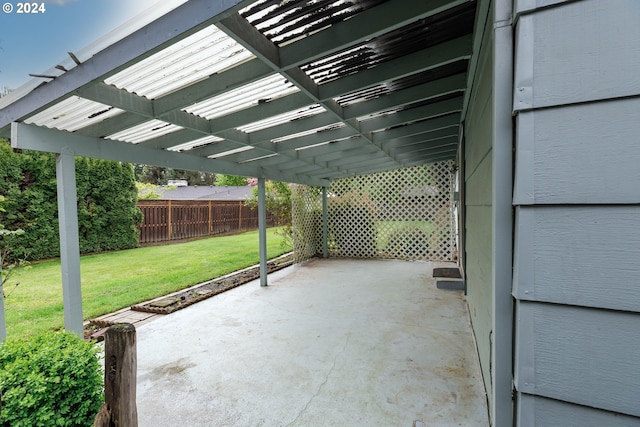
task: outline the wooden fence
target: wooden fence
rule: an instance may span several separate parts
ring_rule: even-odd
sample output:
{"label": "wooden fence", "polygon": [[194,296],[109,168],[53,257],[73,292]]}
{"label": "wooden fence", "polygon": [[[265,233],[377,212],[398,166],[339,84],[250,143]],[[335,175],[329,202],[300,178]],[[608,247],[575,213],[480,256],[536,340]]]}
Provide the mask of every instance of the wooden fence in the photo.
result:
{"label": "wooden fence", "polygon": [[[208,201],[186,200],[139,200],[137,205],[143,213],[143,223],[139,226],[140,234],[139,242],[141,245],[158,242],[208,236],[257,229],[258,225],[258,214],[257,209],[251,209],[245,205],[244,201]],[[268,214],[267,221],[268,225],[272,225],[276,222]]]}

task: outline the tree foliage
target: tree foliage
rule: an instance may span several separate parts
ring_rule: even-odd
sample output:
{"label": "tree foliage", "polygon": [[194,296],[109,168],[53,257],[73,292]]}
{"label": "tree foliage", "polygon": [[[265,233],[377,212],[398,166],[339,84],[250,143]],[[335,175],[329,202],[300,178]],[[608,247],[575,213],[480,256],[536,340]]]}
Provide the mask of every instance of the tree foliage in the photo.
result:
{"label": "tree foliage", "polygon": [[166,185],[170,179],[183,179],[187,181],[189,185],[193,186],[200,185],[213,185],[216,179],[215,174],[211,173],[185,170],[146,165],[138,164],[133,164],[136,181],[147,184],[160,185]]}
{"label": "tree foliage", "polygon": [[[267,180],[265,183],[265,204],[267,212],[271,215],[275,217],[277,225],[279,226],[278,232],[283,238],[283,246],[292,244],[292,197],[290,185],[284,182]],[[254,209],[258,207],[258,196],[257,179],[251,177],[248,181],[250,185],[254,186],[253,190],[252,197],[246,201],[246,205]]]}
{"label": "tree foliage", "polygon": [[[0,222],[0,298],[6,298],[5,286],[12,276],[16,268],[27,264],[23,259],[17,259],[12,256],[13,246],[13,239],[19,235],[24,234],[24,230],[20,229],[16,230],[8,230]],[[2,206],[6,199],[0,194],[0,212],[6,212]]]}
{"label": "tree foliage", "polygon": [[219,174],[215,174],[215,186],[245,186],[249,184],[246,177],[237,176],[233,175]]}
{"label": "tree foliage", "polygon": [[[57,213],[57,193],[54,155],[40,152],[14,152],[4,141],[0,146],[0,194],[6,197],[5,212],[0,212],[0,222],[9,230],[23,229],[25,234],[14,236],[12,244],[13,257],[17,259],[37,260],[59,256],[59,239]],[[142,221],[142,214],[136,206],[137,192],[131,165],[117,162],[76,157],[76,175],[80,248],[83,253],[136,247],[138,242],[137,225]]]}

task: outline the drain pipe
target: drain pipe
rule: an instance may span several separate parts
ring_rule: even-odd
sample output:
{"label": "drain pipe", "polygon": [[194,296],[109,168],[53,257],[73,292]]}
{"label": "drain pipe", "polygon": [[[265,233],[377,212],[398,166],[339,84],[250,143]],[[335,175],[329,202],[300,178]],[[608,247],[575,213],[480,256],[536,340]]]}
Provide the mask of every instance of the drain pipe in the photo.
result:
{"label": "drain pipe", "polygon": [[494,93],[493,100],[494,139],[492,153],[493,168],[492,190],[493,266],[493,350],[492,362],[493,370],[493,426],[511,426],[513,422],[513,403],[512,399],[513,381],[513,358],[512,354],[513,324],[512,278],[513,254],[513,121],[512,117],[513,81],[513,43],[512,0],[494,0],[494,55],[493,78]]}

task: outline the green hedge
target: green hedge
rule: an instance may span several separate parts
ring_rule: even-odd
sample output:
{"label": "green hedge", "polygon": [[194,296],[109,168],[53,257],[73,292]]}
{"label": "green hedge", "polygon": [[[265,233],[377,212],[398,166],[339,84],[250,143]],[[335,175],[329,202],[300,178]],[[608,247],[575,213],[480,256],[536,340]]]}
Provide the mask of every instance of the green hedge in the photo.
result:
{"label": "green hedge", "polygon": [[[35,260],[59,257],[59,239],[57,213],[57,199],[55,155],[47,153],[27,151],[15,153],[5,140],[0,145],[0,193],[6,197],[4,205],[5,212],[0,213],[0,223],[10,230],[22,228],[26,233],[15,238],[12,250],[14,257]],[[80,249],[83,253],[132,248],[138,245],[138,225],[142,219],[142,214],[136,206],[137,196],[132,165],[117,162],[76,157],[76,171]]]}
{"label": "green hedge", "polygon": [[103,400],[103,376],[97,354],[97,350],[93,344],[86,342],[69,332],[56,332],[29,339],[6,340],[0,347],[0,392],[2,396],[0,415],[0,426],[23,427],[50,426],[91,426]]}

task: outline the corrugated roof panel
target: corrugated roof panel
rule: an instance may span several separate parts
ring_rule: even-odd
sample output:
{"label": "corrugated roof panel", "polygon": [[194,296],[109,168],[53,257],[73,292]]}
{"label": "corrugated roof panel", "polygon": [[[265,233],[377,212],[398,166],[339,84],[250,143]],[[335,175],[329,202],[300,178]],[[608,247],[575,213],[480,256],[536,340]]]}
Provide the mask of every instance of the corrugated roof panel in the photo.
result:
{"label": "corrugated roof panel", "polygon": [[299,91],[299,89],[278,73],[264,78],[212,98],[202,101],[183,109],[183,111],[200,116],[208,120],[245,109],[263,102],[267,102],[274,99]]}
{"label": "corrugated roof panel", "polygon": [[207,136],[202,138],[201,138],[185,143],[171,147],[167,148],[167,150],[172,151],[186,151],[201,147],[217,142],[223,141],[223,139],[215,136]]}
{"label": "corrugated roof panel", "polygon": [[110,117],[123,113],[122,110],[100,103],[84,99],[77,96],[72,96],[25,120],[25,123],[68,131],[72,132],[79,129],[102,121]]}
{"label": "corrugated roof panel", "polygon": [[[468,65],[468,60],[463,59],[432,69],[411,75],[395,80],[374,86],[345,95],[339,97],[334,99],[341,107],[346,107],[361,102],[376,98],[401,90],[407,89],[422,84],[442,79],[447,77],[466,72]],[[461,86],[460,91],[465,90]]]}
{"label": "corrugated roof panel", "polygon": [[219,153],[209,156],[208,157],[212,159],[223,157],[234,154],[254,149],[254,147],[250,146],[245,146]]}
{"label": "corrugated roof panel", "polygon": [[277,143],[292,139],[314,134],[319,132],[323,132],[323,131],[341,128],[346,126],[342,123],[337,123],[330,125],[317,128],[306,131],[300,132],[277,138],[271,140],[272,143]]}
{"label": "corrugated roof panel", "polygon": [[306,146],[297,148],[296,147],[295,151],[299,151],[316,148],[326,145],[344,141],[358,138],[358,136],[348,136],[350,137],[345,137],[336,139],[329,141],[319,143]]}
{"label": "corrugated roof panel", "polygon": [[390,115],[395,114],[399,111],[401,110],[397,109],[394,109],[392,110],[384,111],[370,114],[365,116],[358,117],[355,119],[359,122],[362,122],[376,118],[379,118]]}
{"label": "corrugated roof panel", "polygon": [[211,25],[122,71],[106,79],[105,83],[151,99],[165,95],[234,66],[254,57],[251,53],[221,31],[216,26]]}
{"label": "corrugated roof panel", "polygon": [[[236,165],[239,173],[325,185],[329,179],[434,160],[425,153],[413,154],[411,144],[419,146],[421,132],[432,132],[440,127],[458,129],[461,117],[455,100],[432,108],[426,105],[459,96],[465,109],[470,100],[467,90],[469,67],[475,61],[471,38],[478,0],[431,2],[418,0],[413,14],[403,0],[233,0],[226,7],[220,2],[187,2],[171,14],[100,53],[92,61],[42,85],[13,107],[0,111],[0,134],[11,135],[11,123],[18,121],[82,133],[88,146],[96,138],[107,138],[136,143],[143,142],[147,148],[160,151],[148,160],[214,170],[223,165]],[[358,24],[350,19],[367,10],[369,24],[349,38],[349,29]],[[224,159],[223,164],[201,162],[208,156]],[[134,157],[137,151],[123,150],[122,159]],[[430,122],[425,122],[450,110],[456,110]],[[105,104],[95,103],[72,95],[80,95]],[[139,96],[156,100],[151,105]],[[180,157],[176,151],[194,154]],[[276,46],[265,45],[265,37]],[[449,130],[436,134],[449,136]],[[388,13],[403,8],[403,13]],[[322,36],[306,37],[319,32]],[[280,52],[278,47],[290,44]]]}
{"label": "corrugated roof panel", "polygon": [[306,64],[300,67],[317,84],[323,84],[364,70],[373,68],[381,64],[467,34],[469,28],[473,25],[475,14],[475,2],[466,3],[425,19],[420,19],[410,24],[344,50]]}
{"label": "corrugated roof panel", "polygon": [[269,154],[246,160],[239,162],[241,164],[247,163],[259,160],[270,158],[279,155],[276,153],[271,153],[273,154]]}
{"label": "corrugated roof panel", "polygon": [[287,1],[261,0],[241,10],[240,14],[244,17],[273,42],[281,46],[303,38],[327,28],[333,24],[347,19],[361,12],[388,0],[321,0]]}
{"label": "corrugated roof panel", "polygon": [[316,104],[301,109],[292,111],[278,115],[262,120],[251,123],[237,128],[238,130],[249,133],[265,129],[292,121],[308,117],[322,113],[326,111],[326,108]]}
{"label": "corrugated roof panel", "polygon": [[159,120],[151,120],[117,133],[107,136],[106,139],[122,141],[136,144],[148,140],[155,138],[183,129],[182,127]]}

